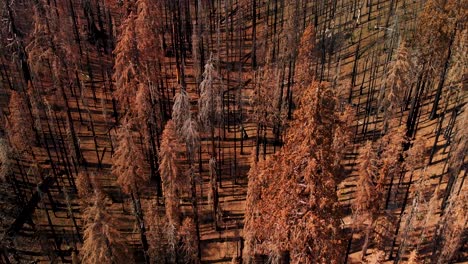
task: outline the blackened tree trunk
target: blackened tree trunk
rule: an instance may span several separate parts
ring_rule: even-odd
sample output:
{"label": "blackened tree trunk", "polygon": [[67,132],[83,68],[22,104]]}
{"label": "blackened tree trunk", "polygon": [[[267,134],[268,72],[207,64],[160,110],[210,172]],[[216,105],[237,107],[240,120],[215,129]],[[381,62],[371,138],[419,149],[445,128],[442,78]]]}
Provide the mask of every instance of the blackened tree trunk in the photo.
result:
{"label": "blackened tree trunk", "polygon": [[431,121],[437,117],[437,112],[438,106],[446,78],[446,74],[450,64],[450,60],[452,52],[452,46],[455,39],[456,34],[458,25],[456,25],[453,33],[450,40],[446,59],[444,65],[443,69],[440,75],[437,90],[432,108],[430,116]]}

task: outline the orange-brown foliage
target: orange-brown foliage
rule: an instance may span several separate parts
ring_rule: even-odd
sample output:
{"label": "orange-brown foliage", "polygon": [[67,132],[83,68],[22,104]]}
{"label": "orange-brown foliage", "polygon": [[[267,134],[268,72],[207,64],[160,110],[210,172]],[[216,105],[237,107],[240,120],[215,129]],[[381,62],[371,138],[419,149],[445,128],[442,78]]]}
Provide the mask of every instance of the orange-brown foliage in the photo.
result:
{"label": "orange-brown foliage", "polygon": [[180,226],[179,196],[177,191],[183,187],[182,180],[180,178],[178,165],[176,164],[177,159],[176,155],[177,153],[176,144],[177,144],[173,120],[169,120],[166,125],[162,135],[161,146],[159,151],[160,161],[159,166],[163,187],[165,201],[166,215],[170,223],[176,227]]}
{"label": "orange-brown foliage", "polygon": [[186,261],[191,263],[197,259],[197,250],[198,252],[197,240],[195,230],[195,224],[192,218],[185,218],[180,229],[179,234],[179,235],[182,239],[182,246],[181,250],[185,255]]}
{"label": "orange-brown foliage", "polygon": [[20,153],[26,152],[30,152],[32,147],[35,145],[35,135],[32,129],[33,122],[28,114],[28,110],[26,100],[21,94],[13,90],[12,92],[9,104],[10,114],[6,127],[8,132],[8,136],[11,144],[14,149]]}
{"label": "orange-brown foliage", "polygon": [[246,220],[244,231],[247,242],[246,257],[259,253],[271,254],[270,250],[276,248],[277,252],[290,251],[292,263],[311,263],[324,262],[337,263],[342,261],[343,243],[341,234],[339,209],[335,189],[339,179],[333,158],[336,154],[333,149],[335,131],[340,124],[335,122],[339,117],[337,110],[337,100],[332,90],[328,89],[325,84],[313,83],[305,92],[286,139],[286,144],[282,150],[253,166],[249,174]]}
{"label": "orange-brown foliage", "polygon": [[132,134],[131,125],[128,120],[124,120],[121,128],[118,129],[117,136],[117,144],[113,158],[112,172],[117,178],[117,182],[122,188],[123,192],[127,194],[134,193],[137,191],[149,181],[149,176],[146,170],[146,163],[141,144],[135,141]]}
{"label": "orange-brown foliage", "polygon": [[109,200],[105,198],[103,194],[96,191],[93,200],[93,205],[87,208],[84,213],[85,228],[84,231],[84,242],[80,252],[82,260],[82,263],[101,263],[105,264],[118,263],[133,263],[132,259],[127,257],[127,248],[123,239],[120,233],[116,228],[119,225],[113,217],[107,213],[106,208],[108,206]]}

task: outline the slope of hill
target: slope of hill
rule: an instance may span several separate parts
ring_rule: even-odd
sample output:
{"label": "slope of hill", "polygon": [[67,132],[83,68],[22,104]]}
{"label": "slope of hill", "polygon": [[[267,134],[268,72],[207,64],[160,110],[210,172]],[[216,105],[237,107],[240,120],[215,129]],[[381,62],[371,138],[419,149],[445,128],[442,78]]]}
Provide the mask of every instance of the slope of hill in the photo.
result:
{"label": "slope of hill", "polygon": [[467,260],[466,120],[466,4],[462,1],[351,0],[295,1],[223,0],[209,1],[135,0],[1,1],[0,73],[1,137],[0,142],[1,190],[0,263],[369,263],[461,263]]}

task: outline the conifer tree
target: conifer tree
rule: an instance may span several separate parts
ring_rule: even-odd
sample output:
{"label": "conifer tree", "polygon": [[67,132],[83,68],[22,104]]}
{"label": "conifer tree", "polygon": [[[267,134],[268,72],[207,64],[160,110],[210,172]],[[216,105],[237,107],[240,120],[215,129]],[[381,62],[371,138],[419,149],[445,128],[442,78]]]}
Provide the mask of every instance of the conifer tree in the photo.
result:
{"label": "conifer tree", "polygon": [[465,191],[459,195],[454,195],[450,197],[449,203],[445,212],[439,220],[437,232],[435,238],[434,248],[435,254],[432,255],[434,261],[439,264],[446,263],[450,263],[455,260],[457,252],[459,252],[460,247],[462,247],[464,242],[463,241],[468,221],[468,197]]}
{"label": "conifer tree", "polygon": [[385,88],[380,90],[380,110],[384,112],[384,131],[387,131],[389,123],[392,118],[395,118],[398,111],[403,111],[402,107],[403,107],[407,95],[412,86],[411,74],[414,67],[404,41],[403,40],[398,48],[396,58],[390,63],[388,72],[384,84]]}
{"label": "conifer tree", "polygon": [[245,263],[250,263],[255,255],[256,249],[256,243],[257,239],[260,235],[262,230],[261,225],[261,221],[258,220],[259,213],[259,208],[261,208],[261,199],[262,185],[261,181],[265,180],[261,176],[260,172],[265,170],[266,161],[257,162],[253,151],[250,160],[250,168],[247,175],[248,179],[248,183],[246,199],[246,207],[245,222],[243,232],[243,237],[245,240],[245,246],[243,255]]}
{"label": "conifer tree", "polygon": [[92,206],[86,209],[84,213],[85,224],[84,237],[84,243],[81,249],[81,257],[82,263],[91,263],[95,264],[102,263],[108,264],[115,263],[132,263],[133,259],[129,258],[124,240],[120,233],[116,228],[118,224],[115,219],[106,211],[106,207],[109,203],[102,193],[95,192]]}
{"label": "conifer tree", "polygon": [[168,263],[176,263],[176,249],[179,238],[177,232],[176,227],[169,222],[166,217],[162,216],[160,213],[160,208],[157,201],[153,201],[149,206],[145,208],[145,213],[148,225],[148,232],[147,230],[149,248],[148,252],[150,257],[153,261],[153,263],[161,264]]}
{"label": "conifer tree", "polygon": [[201,258],[200,237],[198,214],[198,201],[196,187],[196,179],[194,166],[195,158],[195,152],[200,143],[200,139],[197,122],[192,118],[190,110],[190,104],[187,92],[183,89],[181,89],[180,93],[176,96],[173,108],[173,118],[178,141],[185,143],[186,152],[186,156],[189,166],[188,170],[190,182],[190,188],[192,208],[194,215],[193,220],[195,224],[198,258],[199,259]]}
{"label": "conifer tree", "polygon": [[430,117],[432,119],[436,118],[439,103],[443,93],[443,89],[445,85],[446,75],[449,68],[452,55],[453,44],[457,34],[461,29],[466,28],[466,9],[463,2],[455,0],[449,0],[445,1],[439,0],[431,0],[424,3],[424,8],[420,14],[418,20],[418,33],[415,39],[417,39],[416,44],[421,52],[420,59],[432,78],[437,75],[437,82],[436,91],[433,102]]}
{"label": "conifer tree", "polygon": [[210,133],[212,144],[212,157],[216,157],[215,136],[215,132],[216,126],[220,125],[223,119],[223,96],[224,86],[222,82],[221,77],[217,71],[216,71],[213,58],[210,58],[206,64],[203,75],[203,80],[200,84],[200,97],[198,101],[199,112],[198,113],[198,119],[203,129]]}
{"label": "conifer tree", "polygon": [[314,78],[314,64],[316,63],[315,44],[316,38],[316,34],[314,25],[310,24],[305,29],[300,40],[299,44],[299,48],[295,71],[295,83],[293,89],[293,98],[295,99],[295,103],[298,103],[302,95],[302,94],[309,85]]}
{"label": "conifer tree", "polygon": [[197,149],[200,143],[200,138],[199,133],[197,128],[198,126],[196,122],[196,121],[191,118],[190,118],[185,121],[185,122],[182,128],[182,130],[184,134],[184,138],[186,146],[188,158],[191,159],[192,164],[194,161],[195,150]]}
{"label": "conifer tree", "polygon": [[[253,120],[257,126],[256,146],[257,160],[259,155],[261,140],[263,141],[264,158],[266,154],[266,142],[267,130],[272,128],[278,132],[275,131],[276,141],[279,137],[279,131],[285,125],[286,119],[286,115],[288,110],[282,97],[283,97],[281,85],[280,72],[276,67],[267,65],[267,66],[258,69],[255,75],[255,89],[250,100],[250,104],[253,109]],[[270,98],[269,100],[265,100],[265,98]]]}
{"label": "conifer tree", "polygon": [[20,154],[26,152],[34,157],[34,153],[33,148],[35,145],[35,134],[32,127],[34,123],[29,115],[27,115],[27,106],[24,97],[16,91],[12,91],[12,92],[9,104],[10,114],[6,127],[8,132],[9,140],[13,148]]}
{"label": "conifer tree", "polygon": [[[368,141],[365,146],[360,149],[358,160],[359,167],[358,168],[358,180],[356,184],[357,188],[355,197],[352,208],[355,216],[362,216],[366,214],[376,214],[380,211],[378,207],[381,202],[383,193],[384,183],[378,172],[379,160],[374,146],[371,141]],[[362,222],[358,220],[357,222]]]}
{"label": "conifer tree", "polygon": [[159,127],[162,126],[163,118],[160,112],[156,106],[157,94],[153,85],[149,83],[146,85],[140,82],[136,95],[134,107],[135,115],[135,121],[136,125],[143,135],[142,147],[144,150],[146,157],[146,164],[150,167],[151,178],[156,179],[157,196],[161,196],[161,179],[159,173],[157,173],[159,160],[157,155],[160,137]]}
{"label": "conifer tree", "polygon": [[198,250],[198,244],[199,242],[197,238],[195,228],[196,230],[195,224],[192,218],[185,218],[180,229],[179,234],[182,240],[181,250],[185,256],[185,261],[191,263],[199,263],[197,254]]}
{"label": "conifer tree", "polygon": [[159,169],[161,174],[165,200],[166,216],[170,224],[177,228],[179,227],[180,223],[179,198],[178,189],[182,188],[184,184],[179,174],[180,172],[176,162],[177,160],[176,138],[174,124],[172,120],[169,120],[166,125],[162,135],[161,146],[159,151],[160,161]]}
{"label": "conifer tree", "polygon": [[[372,241],[379,242],[379,244],[385,243],[391,235],[394,224],[394,219],[387,211],[391,196],[395,177],[399,176],[403,167],[401,160],[403,154],[404,134],[401,127],[392,129],[389,133],[377,141],[375,145],[369,141],[361,150],[358,160],[358,174],[359,176],[355,196],[352,207],[354,216],[354,221],[357,227],[365,227],[365,237],[361,256],[363,260],[366,256],[366,253],[369,246]],[[380,225],[387,226],[387,230],[380,232],[376,229]],[[389,187],[387,192],[386,187],[388,180],[390,183]],[[386,245],[379,245],[382,247]]]}
{"label": "conifer tree", "polygon": [[[67,128],[70,135],[72,154],[80,164],[84,164],[84,158],[81,151],[79,143],[79,139],[76,132],[67,92],[65,88],[68,83],[72,84],[74,81],[70,76],[77,67],[77,65],[73,59],[67,60],[68,57],[73,57],[71,49],[67,49],[67,44],[60,39],[61,24],[59,22],[59,15],[56,9],[50,5],[49,1],[37,0],[33,6],[33,14],[34,28],[30,42],[25,48],[28,55],[28,64],[31,68],[33,74],[37,79],[51,81],[53,84],[48,86],[40,85],[48,88],[41,91],[46,94],[50,94],[52,98],[51,105],[59,108],[64,107],[66,111]],[[41,104],[37,100],[38,95],[37,91],[30,91],[32,94],[32,102],[36,107]],[[41,127],[37,124],[36,127]]]}
{"label": "conifer tree", "polygon": [[78,195],[79,195],[81,199],[87,199],[93,196],[93,188],[92,181],[88,173],[80,171],[77,176],[76,179],[76,184]]}
{"label": "conifer tree", "polygon": [[174,101],[172,117],[176,131],[179,136],[179,138],[183,138],[183,127],[185,123],[190,117],[191,116],[190,109],[190,103],[188,94],[186,90],[182,88],[181,88],[179,93],[175,94]]}
{"label": "conifer tree", "polygon": [[112,173],[117,177],[117,181],[122,188],[124,193],[136,195],[140,188],[146,184],[149,180],[148,176],[145,170],[145,162],[143,153],[140,144],[134,140],[131,124],[128,120],[124,120],[121,127],[118,131],[117,136],[117,145],[115,149],[113,161]]}
{"label": "conifer tree", "polygon": [[8,177],[12,170],[11,155],[12,155],[11,148],[8,143],[8,141],[4,138],[0,138],[0,180],[3,181]]}
{"label": "conifer tree", "polygon": [[388,209],[389,206],[395,180],[397,178],[401,175],[403,167],[403,163],[402,162],[404,158],[403,148],[407,141],[405,137],[404,126],[396,127],[390,129],[387,134],[382,137],[378,142],[378,152],[380,153],[379,158],[381,165],[379,173],[383,177],[385,181],[389,182],[389,186],[387,194],[385,201],[384,209]]}
{"label": "conifer tree", "polygon": [[115,82],[116,89],[114,95],[118,101],[122,110],[125,111],[130,110],[138,88],[139,74],[141,70],[139,67],[140,65],[140,55],[137,46],[137,42],[135,26],[135,15],[132,11],[122,23],[120,27],[121,32],[114,51],[115,56],[114,71],[113,78]]}
{"label": "conifer tree", "polygon": [[162,58],[162,53],[160,39],[160,35],[162,28],[162,21],[158,18],[162,16],[162,2],[159,0],[137,0],[136,3],[137,10],[135,20],[135,33],[137,40],[136,46],[140,55],[141,70],[138,74],[142,74],[141,82],[151,82],[155,84],[160,76],[157,71],[158,64]]}
{"label": "conifer tree", "polygon": [[139,194],[142,187],[146,185],[149,179],[146,169],[145,157],[143,153],[141,144],[134,141],[131,124],[128,119],[123,119],[122,126],[117,133],[117,145],[114,152],[113,161],[112,172],[117,178],[117,182],[121,187],[123,192],[131,197],[135,216],[139,229],[146,261],[149,262],[147,252],[148,246],[145,231],[145,227]]}
{"label": "conifer tree", "polygon": [[340,217],[335,190],[340,178],[338,174],[336,164],[332,161],[336,154],[333,150],[334,133],[340,124],[333,122],[338,118],[337,100],[332,90],[328,88],[323,84],[315,82],[305,91],[300,107],[296,113],[283,149],[252,167],[247,197],[248,209],[246,213],[246,223],[244,229],[244,234],[247,238],[246,253],[244,257],[248,258],[259,253],[278,255],[282,252],[289,252],[292,263],[343,262],[342,250],[344,245],[340,225]]}
{"label": "conifer tree", "polygon": [[358,171],[359,178],[356,184],[357,188],[355,194],[355,198],[352,205],[355,226],[359,228],[364,227],[365,235],[361,256],[362,260],[365,258],[367,250],[372,239],[372,235],[378,221],[385,219],[385,215],[382,215],[383,205],[384,207],[385,183],[385,175],[378,172],[381,165],[379,158],[376,153],[377,152],[371,141],[367,143],[360,151],[358,162],[359,166]]}
{"label": "conifer tree", "polygon": [[153,135],[150,133],[151,129],[156,129],[158,124],[160,123],[160,116],[157,111],[156,113],[154,108],[153,101],[154,87],[142,84],[138,84],[138,89],[135,96],[134,108],[135,114],[138,120],[138,124],[144,128],[145,142],[150,142]]}

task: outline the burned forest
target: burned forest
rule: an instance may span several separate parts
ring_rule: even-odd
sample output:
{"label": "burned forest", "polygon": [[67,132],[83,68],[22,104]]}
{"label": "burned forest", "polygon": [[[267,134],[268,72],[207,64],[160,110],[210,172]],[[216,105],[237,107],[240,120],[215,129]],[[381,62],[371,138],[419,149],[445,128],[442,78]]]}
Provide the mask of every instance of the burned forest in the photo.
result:
{"label": "burned forest", "polygon": [[468,148],[467,0],[27,0],[0,0],[0,264],[32,263],[143,264],[214,263],[260,264],[447,263],[468,263],[468,188],[466,155]]}

